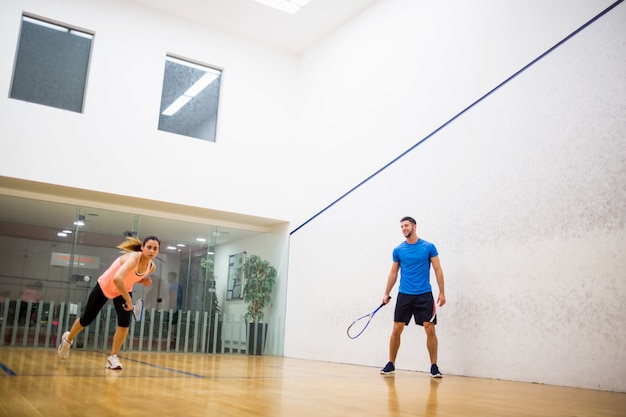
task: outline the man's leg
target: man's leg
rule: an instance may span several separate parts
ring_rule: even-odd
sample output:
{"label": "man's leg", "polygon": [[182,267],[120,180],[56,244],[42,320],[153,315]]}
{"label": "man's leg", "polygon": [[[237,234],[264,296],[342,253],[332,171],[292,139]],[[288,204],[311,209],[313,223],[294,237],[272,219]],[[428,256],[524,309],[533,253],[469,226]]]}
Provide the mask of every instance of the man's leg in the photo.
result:
{"label": "man's leg", "polygon": [[426,334],[426,343],[430,358],[431,362],[431,365],[437,363],[438,347],[438,341],[435,330],[435,325],[430,322],[424,322],[423,324]]}
{"label": "man's leg", "polygon": [[434,378],[441,378],[442,376],[437,364],[438,354],[437,355],[438,347],[438,340],[435,331],[435,327],[434,323],[430,322],[425,322],[423,323],[427,338],[426,342],[431,362],[430,376]]}
{"label": "man's leg", "polygon": [[395,364],[395,363],[401,340],[401,335],[403,331],[405,326],[405,322],[394,322],[394,324],[389,344],[389,361]]}
{"label": "man's leg", "polygon": [[389,361],[381,371],[381,374],[387,375],[395,372],[395,362],[398,350],[400,345],[401,334],[404,328],[404,322],[394,322],[389,344]]}

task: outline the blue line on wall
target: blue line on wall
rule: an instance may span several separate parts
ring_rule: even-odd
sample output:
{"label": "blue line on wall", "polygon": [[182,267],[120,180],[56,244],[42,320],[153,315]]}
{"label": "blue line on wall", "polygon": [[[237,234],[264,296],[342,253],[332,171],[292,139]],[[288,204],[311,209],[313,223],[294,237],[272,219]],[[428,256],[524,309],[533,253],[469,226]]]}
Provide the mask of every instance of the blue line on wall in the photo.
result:
{"label": "blue line on wall", "polygon": [[543,58],[552,52],[614,8],[624,0],[618,0],[574,31],[543,53],[502,82],[478,99],[415,144],[352,188],[299,226],[289,233],[292,235],[330,208],[380,173],[436,134],[490,95],[529,68]]}

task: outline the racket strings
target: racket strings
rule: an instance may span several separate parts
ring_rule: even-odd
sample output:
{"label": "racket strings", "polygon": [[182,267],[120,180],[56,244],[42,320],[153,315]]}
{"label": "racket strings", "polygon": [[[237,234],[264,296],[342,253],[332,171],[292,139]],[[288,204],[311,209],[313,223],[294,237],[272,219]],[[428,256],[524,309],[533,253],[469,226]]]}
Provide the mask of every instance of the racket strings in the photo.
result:
{"label": "racket strings", "polygon": [[134,304],[132,313],[136,322],[140,322],[142,318],[143,314],[143,304],[144,304],[142,299],[138,299]]}
{"label": "racket strings", "polygon": [[[374,316],[386,303],[381,303],[379,307],[369,314],[361,317],[356,320],[348,327],[347,332],[349,338],[354,339],[361,335],[365,330],[368,326],[371,320]],[[392,297],[388,297],[389,301]]]}
{"label": "racket strings", "polygon": [[367,327],[371,321],[372,315],[368,315],[360,318],[353,322],[349,327],[347,331],[348,336],[352,339],[357,337],[364,332]]}

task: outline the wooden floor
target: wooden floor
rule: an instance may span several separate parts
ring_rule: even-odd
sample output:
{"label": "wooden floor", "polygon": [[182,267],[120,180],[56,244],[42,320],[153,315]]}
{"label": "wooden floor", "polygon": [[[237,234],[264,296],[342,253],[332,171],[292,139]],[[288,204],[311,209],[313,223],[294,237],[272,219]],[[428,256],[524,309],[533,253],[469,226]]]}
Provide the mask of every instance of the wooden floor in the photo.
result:
{"label": "wooden floor", "polygon": [[125,370],[113,371],[105,369],[106,356],[103,352],[73,349],[68,360],[58,359],[55,349],[0,348],[0,416],[88,416],[93,417],[126,416],[131,417],[154,416],[283,416],[287,417],[378,416],[437,416],[442,417],[485,416],[626,416],[626,394],[446,375],[443,379],[431,379],[427,373],[399,371],[393,376],[380,376],[378,368],[266,356],[224,355],[132,352],[119,355]]}

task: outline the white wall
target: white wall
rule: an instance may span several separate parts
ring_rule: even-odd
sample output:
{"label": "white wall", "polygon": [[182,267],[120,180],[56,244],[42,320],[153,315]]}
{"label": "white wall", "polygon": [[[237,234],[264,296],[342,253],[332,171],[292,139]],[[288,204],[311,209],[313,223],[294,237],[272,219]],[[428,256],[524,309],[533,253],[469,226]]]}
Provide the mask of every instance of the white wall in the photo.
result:
{"label": "white wall", "polygon": [[[393,305],[383,309],[365,334],[355,341],[346,338],[346,326],[355,318],[380,304],[391,262],[391,249],[402,241],[398,219],[409,214],[418,220],[418,235],[437,244],[446,280],[447,304],[439,312],[439,367],[446,373],[620,391],[626,391],[626,276],[626,106],[626,5],[621,5],[471,109],[404,157],[291,235],[285,356],[370,365],[374,374],[388,361],[388,341],[393,319]],[[301,103],[312,115],[301,131],[303,141],[310,143],[303,164],[300,221],[309,217],[415,143],[608,6],[610,1],[580,2],[419,2],[398,0],[379,2],[304,56]],[[422,329],[412,324],[404,333],[396,366],[401,369],[427,371],[430,365]]]}
{"label": "white wall", "polygon": [[[0,175],[53,184],[226,211],[284,220],[288,218],[288,195],[284,194],[287,167],[281,151],[293,136],[293,116],[297,57],[264,47],[126,2],[111,0],[12,0],[0,2],[0,90],[8,98],[22,11],[95,31],[87,88],[84,115],[10,99],[0,100],[0,109],[3,119],[0,159]],[[165,53],[172,53],[223,68],[217,142],[213,143],[157,131]]]}
{"label": "white wall", "polygon": [[447,1],[383,0],[376,3],[302,56],[298,99],[304,116],[298,128],[298,152],[293,153],[294,178],[299,186],[292,191],[296,208],[291,219],[296,226],[305,221],[448,120],[611,4],[611,0],[577,1],[562,0],[534,1],[513,0]]}

